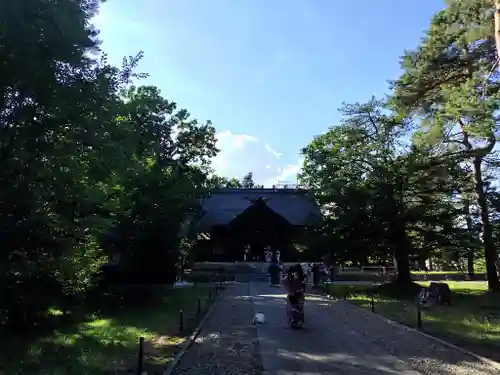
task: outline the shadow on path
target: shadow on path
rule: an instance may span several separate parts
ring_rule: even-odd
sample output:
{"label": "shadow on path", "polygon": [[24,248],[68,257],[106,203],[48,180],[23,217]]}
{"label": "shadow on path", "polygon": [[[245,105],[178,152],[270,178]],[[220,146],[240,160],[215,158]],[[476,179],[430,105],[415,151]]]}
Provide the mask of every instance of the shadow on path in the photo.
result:
{"label": "shadow on path", "polygon": [[[282,288],[272,288],[264,283],[253,282],[246,284],[237,284],[229,287],[221,303],[217,306],[198,339],[181,361],[174,374],[204,375],[223,374],[239,375],[254,374],[331,374],[354,375],[362,374],[385,375],[432,375],[436,374],[497,375],[498,371],[460,352],[441,345],[416,332],[390,324],[383,318],[342,301],[332,301],[321,296],[307,295],[305,315],[306,323],[303,329],[295,330],[288,327],[285,312],[286,297]],[[265,314],[266,322],[255,326],[252,322],[255,311]]]}
{"label": "shadow on path", "polygon": [[256,283],[252,285],[252,295],[255,311],[263,313],[267,323],[257,326],[263,366],[267,374],[311,374],[315,373],[350,374],[373,374],[377,375],[394,374],[412,375],[421,374],[473,374],[490,375],[497,374],[498,370],[493,369],[462,353],[439,345],[416,332],[389,324],[386,320],[342,301],[333,301],[318,295],[308,295],[306,301],[306,326],[301,330],[290,329],[286,323],[285,310],[286,295],[283,290]]}

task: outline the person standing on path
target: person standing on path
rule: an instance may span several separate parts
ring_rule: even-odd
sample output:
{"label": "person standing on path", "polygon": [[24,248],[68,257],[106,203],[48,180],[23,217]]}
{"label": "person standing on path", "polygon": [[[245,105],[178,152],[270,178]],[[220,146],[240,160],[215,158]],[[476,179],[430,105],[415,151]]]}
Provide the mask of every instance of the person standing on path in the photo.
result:
{"label": "person standing on path", "polygon": [[336,268],[335,264],[332,264],[329,268],[329,280],[330,282],[334,282],[335,281],[336,273]]}
{"label": "person standing on path", "polygon": [[287,303],[286,307],[287,311],[287,315],[290,323],[305,323],[304,312],[305,290],[305,276],[301,264],[297,264],[290,267],[286,276],[283,281],[285,287],[287,291]]}
{"label": "person standing on path", "polygon": [[304,291],[306,290],[305,288],[307,287],[310,274],[310,265],[307,263],[302,263],[300,265],[302,269],[304,277],[304,281],[305,285]]}
{"label": "person standing on path", "polygon": [[268,268],[268,272],[270,277],[270,285],[273,286],[278,286],[280,283],[281,268],[278,263],[276,257],[273,257],[273,258],[272,262]]}
{"label": "person standing on path", "polygon": [[319,286],[320,282],[320,268],[319,264],[315,263],[314,263],[312,267],[313,284],[314,288],[317,288]]}

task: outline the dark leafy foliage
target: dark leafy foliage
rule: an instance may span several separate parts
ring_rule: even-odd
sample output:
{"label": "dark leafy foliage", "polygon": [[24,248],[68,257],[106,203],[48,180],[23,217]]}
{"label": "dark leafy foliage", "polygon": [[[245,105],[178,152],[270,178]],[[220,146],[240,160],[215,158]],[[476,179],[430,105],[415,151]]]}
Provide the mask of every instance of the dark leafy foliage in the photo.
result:
{"label": "dark leafy foliage", "polygon": [[122,68],[111,67],[100,52],[97,31],[89,24],[99,5],[98,0],[64,1],[31,0],[20,2],[2,2],[0,6],[0,86],[2,102],[0,109],[0,163],[2,167],[0,198],[0,283],[3,289],[0,302],[1,322],[14,328],[29,327],[41,317],[48,306],[70,307],[82,299],[97,283],[110,256],[121,261],[105,268],[105,276],[115,276],[130,282],[172,282],[175,277],[179,254],[180,229],[186,212],[197,210],[198,199],[206,184],[209,160],[217,153],[214,128],[211,123],[201,124],[191,118],[186,110],[178,110],[175,103],[164,99],[157,88],[148,86],[136,87],[131,82],[144,76],[133,72],[142,54],[125,59]]}

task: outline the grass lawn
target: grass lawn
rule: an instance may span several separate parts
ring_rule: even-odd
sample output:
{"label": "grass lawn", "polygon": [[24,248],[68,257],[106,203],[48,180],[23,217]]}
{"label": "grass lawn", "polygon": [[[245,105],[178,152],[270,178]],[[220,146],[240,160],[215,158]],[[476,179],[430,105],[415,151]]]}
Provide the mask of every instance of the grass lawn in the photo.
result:
{"label": "grass lawn", "polygon": [[418,275],[459,275],[464,274],[463,272],[459,271],[411,271],[411,274]]}
{"label": "grass lawn", "polygon": [[223,269],[215,271],[207,270],[201,269],[203,270],[195,270],[189,269],[185,271],[184,276],[184,280],[189,282],[198,283],[221,282],[229,281],[230,280],[234,280],[234,275],[230,275]]}
{"label": "grass lawn", "polygon": [[[341,270],[336,277],[340,280],[349,281],[371,281],[375,282],[382,281],[386,281],[393,276],[393,270],[384,276],[381,274],[380,270],[372,270],[366,269],[364,270]],[[442,278],[456,278],[460,279],[465,278],[466,275],[459,271],[411,271],[411,273],[414,277],[414,279],[423,279],[430,278],[428,279],[438,280]],[[476,277],[480,277],[478,273]]]}
{"label": "grass lawn", "polygon": [[[33,375],[77,375],[126,374],[129,369],[136,369],[140,336],[145,337],[145,370],[150,374],[161,374],[165,368],[170,357],[193,330],[209,304],[208,297],[209,288],[203,287],[167,289],[164,296],[145,306],[92,316],[76,324],[68,324],[48,334],[28,340],[17,338],[2,339],[0,354],[0,374]],[[184,315],[184,334],[179,331],[179,312],[182,308]],[[202,313],[197,317],[197,299],[201,300]],[[215,300],[215,289],[211,288],[212,301]],[[61,312],[51,311],[56,315]]]}
{"label": "grass lawn", "polygon": [[[459,275],[464,274],[463,272],[459,271],[418,271],[414,270],[416,271],[411,271],[411,274],[418,275]],[[368,274],[380,274],[380,270],[378,269],[366,269],[364,270],[343,270],[342,269],[341,274],[361,274],[359,275]]]}
{"label": "grass lawn", "polygon": [[[423,331],[494,360],[500,361],[500,295],[488,292],[486,282],[478,281],[446,281],[450,287],[453,293],[451,306],[439,306],[423,310],[422,315],[422,325]],[[387,287],[375,287],[359,285],[328,285],[329,294],[341,298],[347,293],[350,301],[364,308],[371,309],[371,296],[375,289],[375,312],[395,321],[413,327],[417,326],[417,312],[414,299],[411,295],[404,297],[395,297],[393,293],[387,292]],[[421,285],[427,285],[427,282],[417,282]]]}

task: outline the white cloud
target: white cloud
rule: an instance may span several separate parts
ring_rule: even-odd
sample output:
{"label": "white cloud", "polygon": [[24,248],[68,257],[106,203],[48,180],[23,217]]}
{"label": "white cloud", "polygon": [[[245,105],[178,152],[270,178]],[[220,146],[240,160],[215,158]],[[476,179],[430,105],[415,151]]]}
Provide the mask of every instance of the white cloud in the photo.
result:
{"label": "white cloud", "polygon": [[265,149],[271,153],[277,158],[278,158],[283,154],[273,149],[270,145],[266,143],[265,145]]}
{"label": "white cloud", "polygon": [[[223,132],[219,132],[216,134],[217,142],[217,146],[220,150],[219,154],[212,160],[212,165],[216,172],[222,175],[227,175],[227,173],[232,173],[230,177],[234,176],[235,166],[232,162],[233,158],[238,156],[238,154],[243,154],[248,144],[252,142],[258,142],[258,139],[252,136],[244,134],[236,135],[229,130]],[[247,173],[248,171],[242,173]]]}
{"label": "white cloud", "polygon": [[300,161],[296,164],[291,164],[283,166],[281,158],[282,154],[273,148],[267,143],[262,141],[254,136],[246,134],[234,134],[229,130],[216,133],[217,141],[217,146],[220,150],[219,154],[212,160],[212,166],[218,175],[241,178],[248,172],[253,172],[255,181],[270,187],[279,181],[290,180],[291,183],[296,181],[296,175],[302,163]]}
{"label": "white cloud", "polygon": [[264,183],[265,186],[271,186],[278,183],[284,183],[297,184],[297,176],[302,166],[303,162],[303,158],[302,157],[297,160],[297,163],[285,165],[283,168],[278,168],[277,174],[265,180]]}
{"label": "white cloud", "polygon": [[297,175],[299,172],[301,167],[301,163],[296,163],[298,164],[294,164],[286,165],[282,170],[278,177],[278,181],[295,182],[297,179]]}

